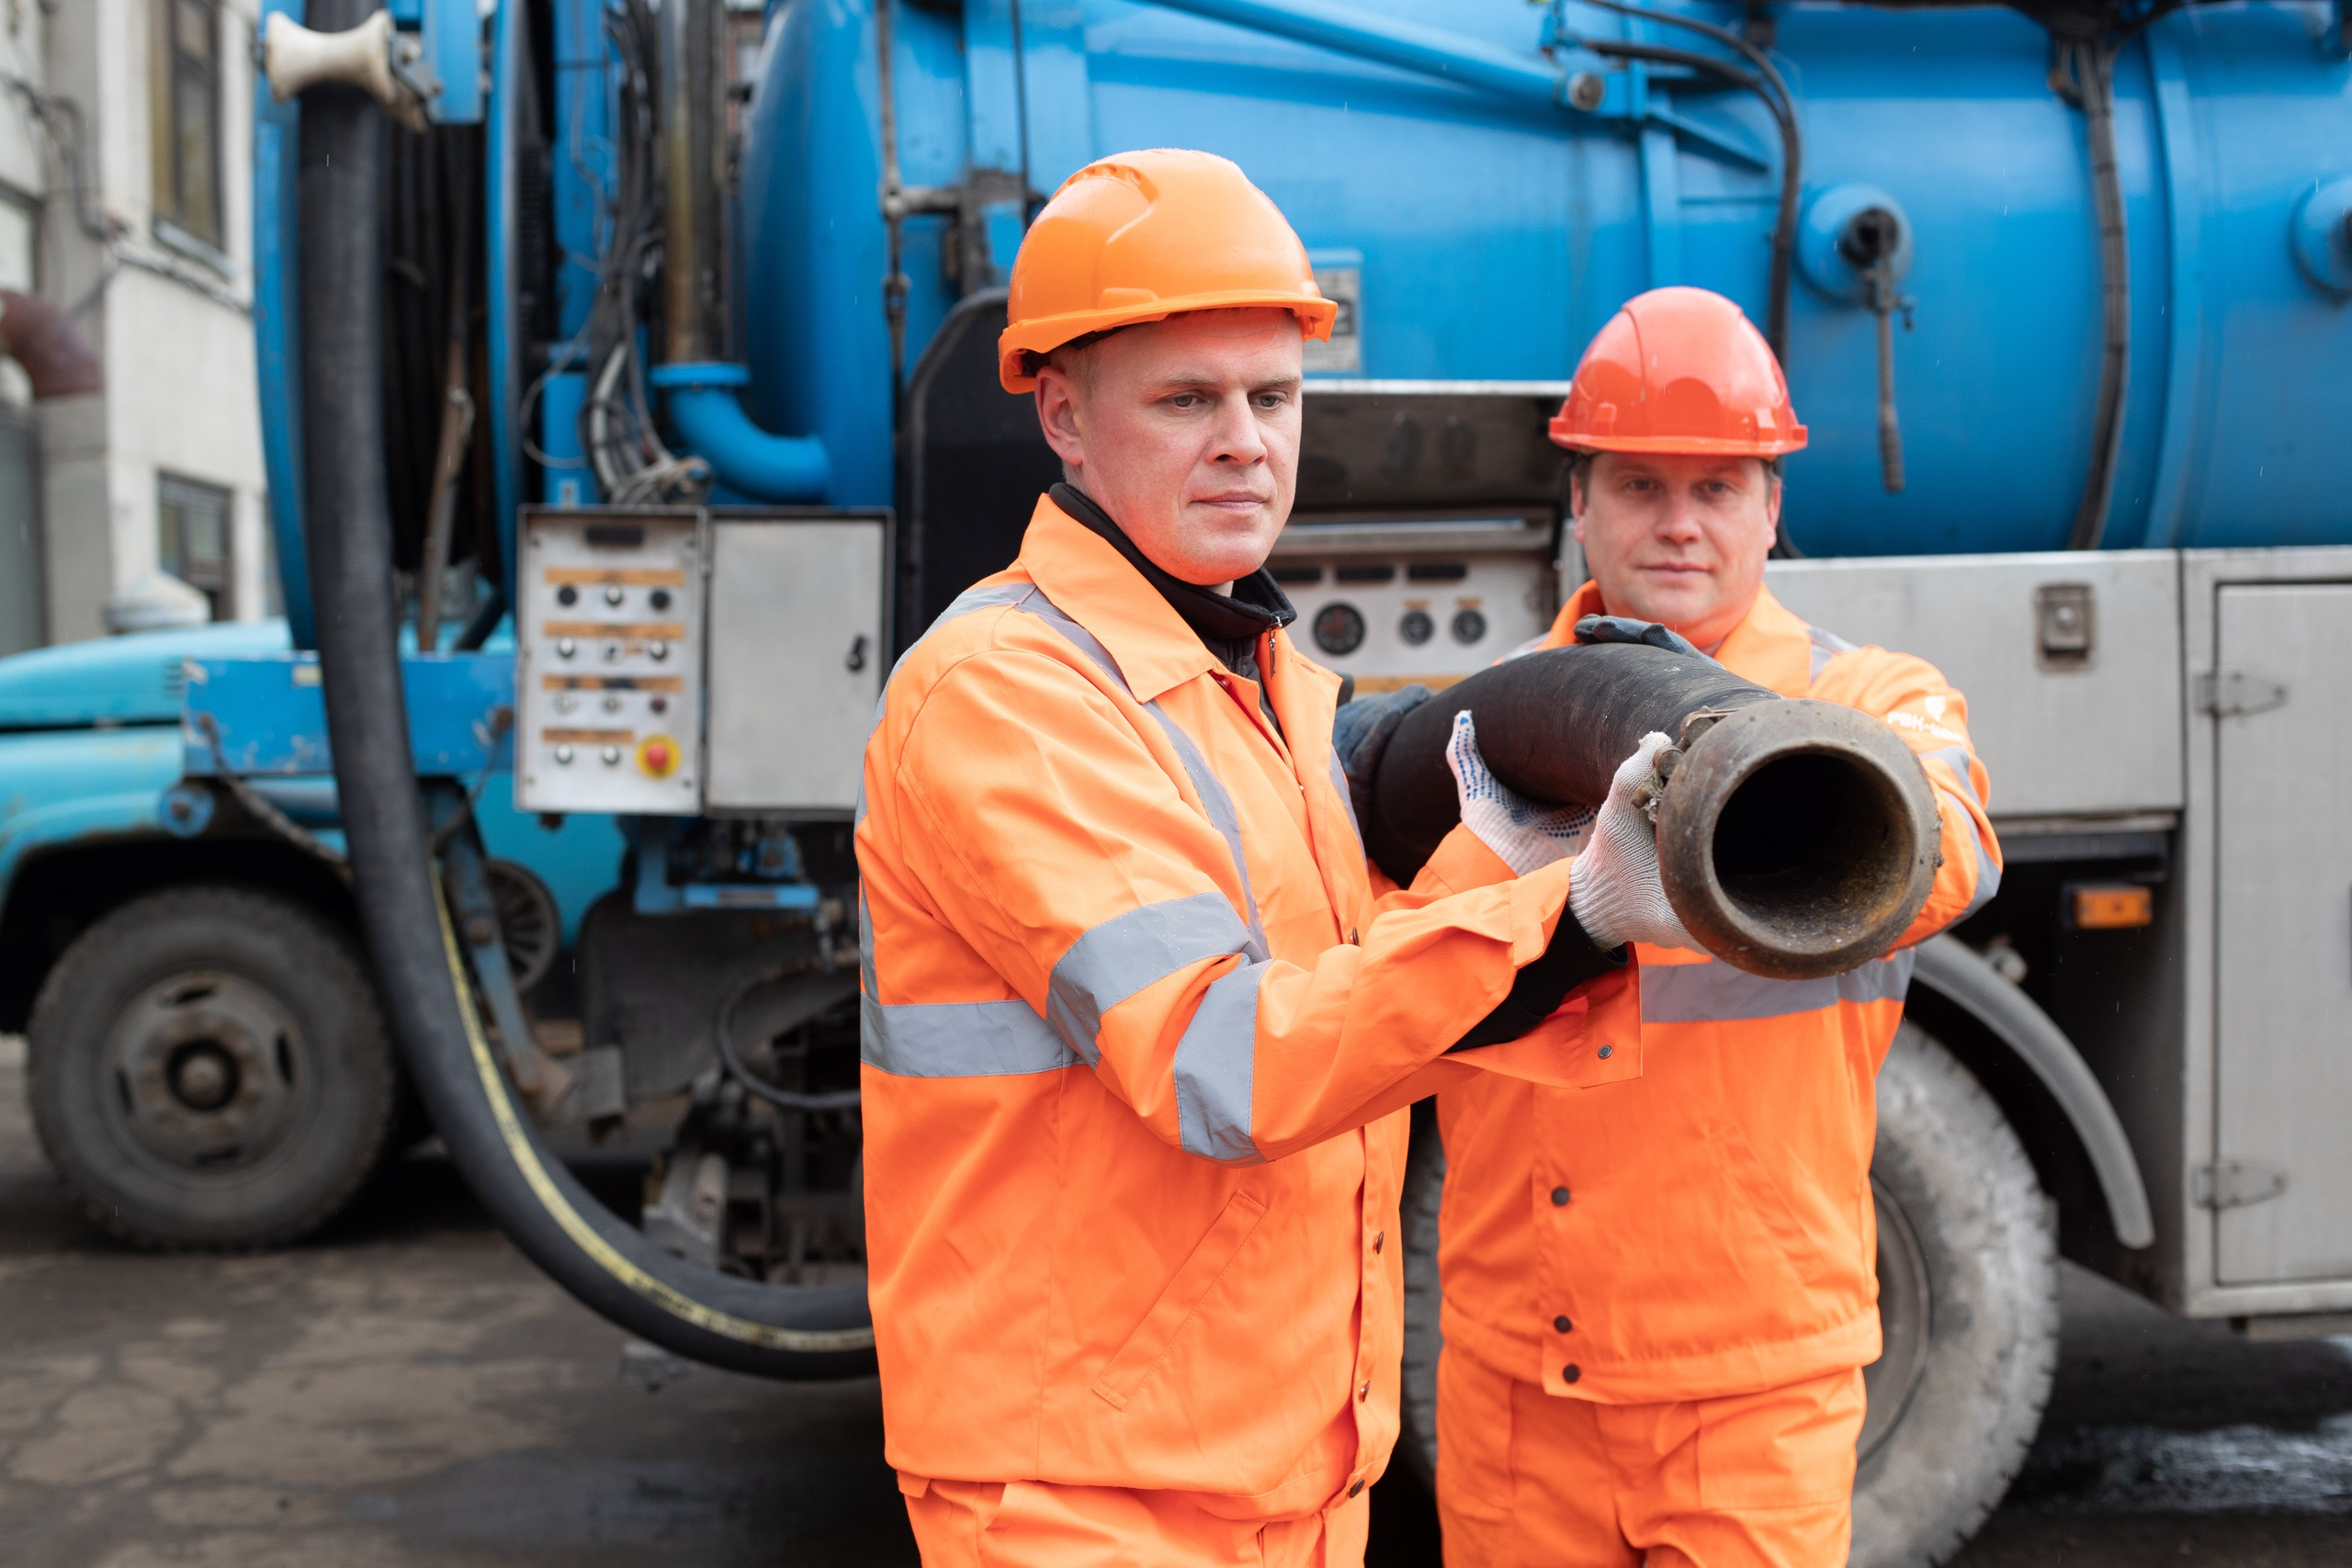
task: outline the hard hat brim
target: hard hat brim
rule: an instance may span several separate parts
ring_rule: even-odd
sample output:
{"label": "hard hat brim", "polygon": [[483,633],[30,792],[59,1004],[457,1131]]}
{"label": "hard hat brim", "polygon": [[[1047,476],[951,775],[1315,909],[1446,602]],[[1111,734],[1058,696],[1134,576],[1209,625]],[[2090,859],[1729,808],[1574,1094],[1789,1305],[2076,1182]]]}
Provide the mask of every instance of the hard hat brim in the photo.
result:
{"label": "hard hat brim", "polygon": [[1337,302],[1324,298],[1283,291],[1236,290],[1186,295],[1040,318],[1008,326],[999,338],[1000,380],[1006,392],[1018,394],[1033,390],[1037,381],[1023,368],[1026,354],[1046,354],[1080,337],[1121,327],[1160,321],[1176,314],[1203,310],[1264,307],[1289,310],[1300,321],[1306,341],[1328,341],[1337,314]]}
{"label": "hard hat brim", "polygon": [[1778,457],[1804,448],[1810,440],[1806,426],[1797,425],[1785,434],[1767,439],[1715,438],[1679,435],[1665,436],[1597,435],[1571,432],[1564,427],[1566,422],[1555,417],[1551,423],[1551,438],[1555,445],[1576,451],[1659,455]]}

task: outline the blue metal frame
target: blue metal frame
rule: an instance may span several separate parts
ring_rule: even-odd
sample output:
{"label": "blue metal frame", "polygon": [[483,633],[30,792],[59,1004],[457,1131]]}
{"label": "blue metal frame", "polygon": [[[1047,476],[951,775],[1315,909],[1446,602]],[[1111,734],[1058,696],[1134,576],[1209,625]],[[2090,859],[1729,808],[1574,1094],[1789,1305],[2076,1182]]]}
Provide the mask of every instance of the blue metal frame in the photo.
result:
{"label": "blue metal frame", "polygon": [[[334,773],[316,654],[300,653],[274,658],[190,660],[183,726],[186,772],[192,775],[321,775]],[[405,656],[402,671],[416,771],[421,774],[449,775],[511,771],[514,661],[511,652]]]}

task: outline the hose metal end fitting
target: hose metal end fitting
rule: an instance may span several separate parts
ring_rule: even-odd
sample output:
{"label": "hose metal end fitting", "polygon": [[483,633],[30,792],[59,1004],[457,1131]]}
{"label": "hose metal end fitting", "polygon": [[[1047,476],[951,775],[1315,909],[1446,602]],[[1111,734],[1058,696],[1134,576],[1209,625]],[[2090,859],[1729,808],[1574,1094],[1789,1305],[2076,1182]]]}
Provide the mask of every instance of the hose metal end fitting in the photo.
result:
{"label": "hose metal end fitting", "polygon": [[1800,979],[1840,974],[1883,955],[1911,925],[1928,896],[1939,860],[1940,820],[1934,793],[1915,754],[1884,723],[1842,705],[1795,698],[1691,716],[1669,774],[1662,782],[1656,821],[1661,878],[1668,898],[1688,931],[1715,956],[1747,972],[1771,978]]}

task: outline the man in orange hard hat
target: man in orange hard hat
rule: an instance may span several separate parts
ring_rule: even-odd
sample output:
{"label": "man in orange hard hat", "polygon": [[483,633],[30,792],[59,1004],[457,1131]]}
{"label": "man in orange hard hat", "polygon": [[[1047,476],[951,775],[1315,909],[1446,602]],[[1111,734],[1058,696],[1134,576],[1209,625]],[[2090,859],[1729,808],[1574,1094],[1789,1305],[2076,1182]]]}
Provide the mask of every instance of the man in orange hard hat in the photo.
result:
{"label": "man in orange hard hat", "polygon": [[1591,577],[1562,608],[1544,646],[1566,644],[1592,615],[1664,623],[1734,672],[1789,696],[1839,702],[1884,719],[1919,755],[1941,808],[1941,866],[1928,904],[1893,953],[1842,977],[1804,981],[1762,980],[1682,947],[1641,949],[1642,1068],[1636,1077],[1571,1091],[1481,1076],[1440,1096],[1448,1167],[1441,1223],[1443,1349],[1439,1373],[1438,1488],[1449,1565],[1581,1567],[1827,1568],[1846,1562],[1865,1365],[1881,1352],[1873,1263],[1873,1077],[1900,1023],[1914,944],[1984,905],[2001,870],[1962,695],[1922,660],[1843,641],[1787,612],[1762,584],[1781,508],[1781,457],[1806,444],[1772,353],[1733,302],[1698,288],[1668,288],[1631,300],[1588,347],[1552,435],[1572,452],[1570,509]]}
{"label": "man in orange hard hat", "polygon": [[1621,944],[1659,931],[1616,910],[1663,905],[1631,776],[1605,810],[1640,825],[1628,851],[1515,874],[1489,845],[1510,824],[1458,829],[1408,891],[1374,887],[1333,744],[1339,678],[1301,656],[1283,629],[1294,611],[1262,567],[1294,496],[1303,337],[1326,335],[1333,315],[1287,222],[1231,163],[1202,153],[1157,150],[1106,158],[1073,175],[1039,215],[1016,259],[1000,359],[1004,388],[1030,394],[1067,478],[1038,502],[1015,564],[959,597],[893,671],[865,757],[860,824],[865,1201],[872,1304],[891,1461],[926,1563],[1357,1563],[1369,1502],[1396,1436],[1402,1295],[1396,1215],[1409,1101],[1448,1082],[1513,1074],[1568,1083],[1638,1033],[1638,994]]}

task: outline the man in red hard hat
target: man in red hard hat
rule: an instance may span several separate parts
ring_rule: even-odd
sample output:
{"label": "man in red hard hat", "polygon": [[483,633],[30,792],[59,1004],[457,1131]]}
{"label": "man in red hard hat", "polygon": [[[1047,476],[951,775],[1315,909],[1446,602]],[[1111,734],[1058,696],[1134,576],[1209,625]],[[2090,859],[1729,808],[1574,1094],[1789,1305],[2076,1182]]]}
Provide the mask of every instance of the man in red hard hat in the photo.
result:
{"label": "man in red hard hat", "polygon": [[870,1292],[891,1462],[927,1564],[1347,1564],[1362,1561],[1369,1499],[1396,1437],[1402,1299],[1396,1215],[1409,1101],[1447,1083],[1508,1072],[1566,1083],[1638,1036],[1638,997],[1622,944],[1661,930],[1621,909],[1663,907],[1631,775],[1603,819],[1635,825],[1631,851],[1513,872],[1476,824],[1453,833],[1409,891],[1374,888],[1332,736],[1340,679],[1302,656],[1283,630],[1294,611],[1262,567],[1294,495],[1303,336],[1326,334],[1332,318],[1290,225],[1228,161],[1161,150],[1106,158],[1073,175],[1036,220],[1015,260],[1000,378],[1031,395],[1067,479],[1040,500],[1014,565],[960,596],[893,671],[865,756],[860,823],[865,1159]]}
{"label": "man in red hard hat", "polygon": [[1967,739],[1965,700],[1922,660],[1845,642],[1782,608],[1762,583],[1782,503],[1779,458],[1806,444],[1771,350],[1729,299],[1678,287],[1636,297],[1592,341],[1551,433],[1572,454],[1571,510],[1590,577],[1561,610],[1544,646],[1574,641],[1580,619],[1601,614],[1665,624],[1736,673],[1787,695],[1838,702],[1883,718],[1918,753],[1941,807],[1941,865],[1930,898],[1894,952],[1842,977],[1797,982],[1759,979],[1681,946],[1642,946],[1640,1072],[1606,1085],[1567,1089],[1483,1077],[1443,1091],[1439,1110],[1448,1166],[1441,1224],[1443,1349],[1439,1375],[1439,1502],[1453,1566],[1827,1568],[1846,1562],[1865,1365],[1879,1356],[1872,1198],[1873,1077],[1900,1023],[1914,944],[1984,904],[1998,886],[2000,854],[1985,814],[1987,778]]}

